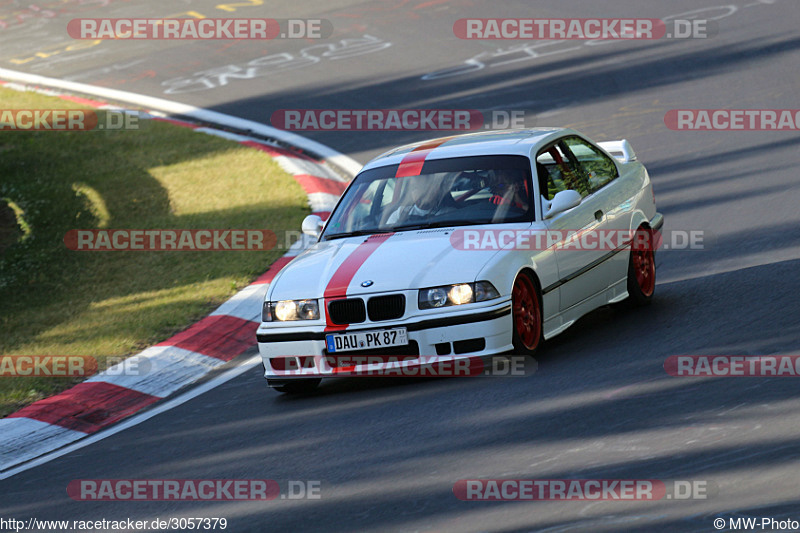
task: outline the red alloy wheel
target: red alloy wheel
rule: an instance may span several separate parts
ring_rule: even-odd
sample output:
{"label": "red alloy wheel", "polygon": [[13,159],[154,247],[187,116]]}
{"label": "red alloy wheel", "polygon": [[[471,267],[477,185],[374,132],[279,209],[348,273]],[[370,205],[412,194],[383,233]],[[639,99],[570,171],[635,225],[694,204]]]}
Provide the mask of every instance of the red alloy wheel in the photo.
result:
{"label": "red alloy wheel", "polygon": [[538,297],[534,284],[528,275],[522,274],[516,278],[512,291],[512,310],[515,334],[526,350],[533,351],[537,348],[541,337],[541,311]]}
{"label": "red alloy wheel", "polygon": [[632,250],[632,258],[634,271],[637,283],[642,293],[645,297],[649,297],[653,294],[655,286],[655,266],[653,246],[653,233],[648,229],[639,229],[639,236],[642,232],[646,234],[645,238],[639,237],[634,239]]}

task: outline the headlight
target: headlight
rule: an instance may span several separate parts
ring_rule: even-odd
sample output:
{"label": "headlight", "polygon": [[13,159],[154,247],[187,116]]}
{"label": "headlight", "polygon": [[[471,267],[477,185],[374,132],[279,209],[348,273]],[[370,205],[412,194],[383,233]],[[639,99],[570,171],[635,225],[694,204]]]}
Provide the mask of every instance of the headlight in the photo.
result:
{"label": "headlight", "polygon": [[448,298],[454,305],[459,305],[472,302],[474,292],[471,284],[461,284],[452,286],[448,293]]}
{"label": "headlight", "polygon": [[489,300],[499,297],[499,293],[489,281],[481,281],[475,283],[457,284],[423,289],[419,291],[418,302],[419,309],[430,309],[453,305],[458,305]]}
{"label": "headlight", "polygon": [[262,322],[279,321],[314,320],[319,318],[319,308],[317,299],[311,299],[307,300],[286,300],[274,302],[265,302],[262,309]]}
{"label": "headlight", "polygon": [[438,287],[420,291],[419,299],[419,306],[421,309],[426,308],[432,308],[441,307],[447,305],[448,296],[447,295],[447,287]]}

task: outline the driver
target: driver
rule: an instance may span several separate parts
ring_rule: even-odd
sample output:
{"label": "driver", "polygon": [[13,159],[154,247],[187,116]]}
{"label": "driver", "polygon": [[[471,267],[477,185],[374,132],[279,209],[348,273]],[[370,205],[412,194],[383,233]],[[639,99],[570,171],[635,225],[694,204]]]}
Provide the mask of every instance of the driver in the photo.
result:
{"label": "driver", "polygon": [[438,187],[432,186],[431,181],[423,176],[400,178],[408,181],[403,196],[402,205],[393,212],[386,221],[386,224],[391,225],[401,221],[405,221],[412,217],[426,217],[434,211],[437,205],[439,197],[438,192]]}
{"label": "driver", "polygon": [[525,189],[525,182],[519,171],[506,169],[499,169],[494,171],[495,182],[489,187],[492,194],[491,202],[496,205],[510,205],[516,208],[527,211],[529,206],[528,195]]}

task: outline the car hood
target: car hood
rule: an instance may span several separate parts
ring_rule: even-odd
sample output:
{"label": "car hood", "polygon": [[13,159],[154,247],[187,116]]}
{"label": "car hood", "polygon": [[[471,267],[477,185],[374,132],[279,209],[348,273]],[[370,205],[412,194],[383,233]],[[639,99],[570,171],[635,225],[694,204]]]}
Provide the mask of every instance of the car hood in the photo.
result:
{"label": "car hood", "polygon": [[[453,228],[398,232],[390,235],[364,236],[338,239],[316,243],[297,257],[278,274],[270,289],[269,300],[313,298],[322,298],[333,277],[332,286],[340,286],[352,275],[346,295],[353,295],[420,288],[457,283],[477,281],[476,277],[497,251],[458,250],[451,243],[450,238]],[[370,281],[371,285],[362,288],[362,283]],[[334,296],[343,296],[340,292]]]}

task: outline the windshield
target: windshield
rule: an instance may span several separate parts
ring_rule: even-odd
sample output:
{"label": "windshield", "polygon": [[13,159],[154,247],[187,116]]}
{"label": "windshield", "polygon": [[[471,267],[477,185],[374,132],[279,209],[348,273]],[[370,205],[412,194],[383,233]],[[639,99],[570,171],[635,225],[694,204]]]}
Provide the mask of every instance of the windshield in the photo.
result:
{"label": "windshield", "polygon": [[328,239],[356,235],[391,232],[406,229],[529,221],[533,219],[530,160],[523,156],[478,156],[426,161],[421,174],[416,176],[396,177],[398,165],[376,168],[363,172],[356,177],[330,218],[322,237]]}

